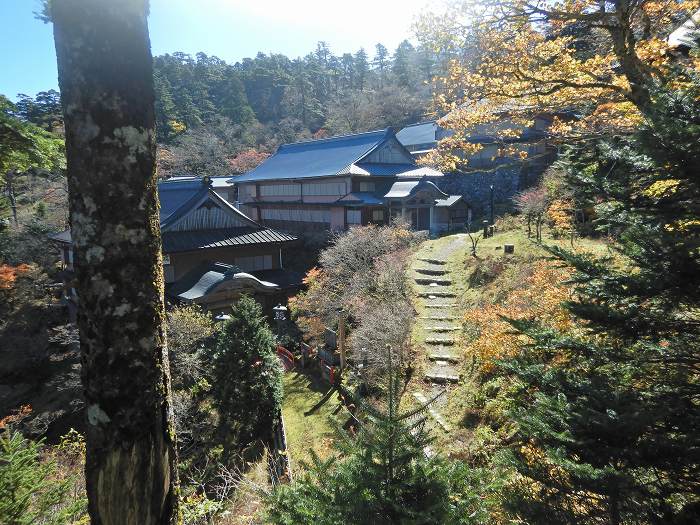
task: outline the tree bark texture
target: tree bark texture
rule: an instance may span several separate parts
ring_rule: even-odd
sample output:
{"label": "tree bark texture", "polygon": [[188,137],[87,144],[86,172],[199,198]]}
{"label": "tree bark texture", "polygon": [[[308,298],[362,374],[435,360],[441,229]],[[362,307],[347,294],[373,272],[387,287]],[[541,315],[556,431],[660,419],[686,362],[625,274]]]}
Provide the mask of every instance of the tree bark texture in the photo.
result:
{"label": "tree bark texture", "polygon": [[177,522],[177,462],[170,396],[170,377],[166,346],[161,248],[155,162],[154,95],[150,47],[147,24],[147,0],[54,0],[50,4],[65,120],[71,226],[76,258],[75,262],[79,305],[78,323],[82,358],[82,373],[87,415],[87,436],[86,480],[91,522],[97,525],[130,524],[168,524]]}

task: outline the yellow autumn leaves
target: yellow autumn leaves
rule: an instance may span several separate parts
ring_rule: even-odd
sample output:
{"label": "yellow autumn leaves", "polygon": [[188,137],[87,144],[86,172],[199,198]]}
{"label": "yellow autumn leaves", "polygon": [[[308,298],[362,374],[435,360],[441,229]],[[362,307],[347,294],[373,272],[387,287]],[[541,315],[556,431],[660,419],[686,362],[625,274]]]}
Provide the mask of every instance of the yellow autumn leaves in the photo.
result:
{"label": "yellow autumn leaves", "polygon": [[473,308],[467,311],[463,319],[469,329],[474,335],[472,339],[467,341],[465,350],[467,354],[478,357],[482,369],[485,373],[493,369],[495,361],[514,355],[520,351],[529,341],[527,337],[515,332],[513,328],[504,318],[520,320],[535,320],[548,327],[563,331],[572,327],[572,320],[561,303],[569,298],[570,291],[565,282],[570,276],[571,270],[555,267],[548,261],[536,261],[529,269],[529,274],[524,277],[521,287],[510,293],[503,302]]}
{"label": "yellow autumn leaves", "polygon": [[[443,127],[454,134],[441,141],[436,152],[424,161],[448,170],[464,165],[466,160],[482,148],[470,137],[488,135],[491,142],[506,144],[526,126],[525,122],[537,115],[544,115],[553,120],[548,139],[563,141],[610,132],[626,132],[635,129],[642,121],[630,80],[630,71],[649,79],[664,76],[676,59],[670,51],[666,39],[670,32],[700,7],[699,0],[659,1],[641,1],[637,9],[619,13],[609,7],[604,11],[597,0],[570,0],[534,3],[525,0],[475,1],[452,2],[447,10],[451,17],[429,14],[416,24],[419,40],[448,56],[446,72],[434,81],[434,109]],[[698,67],[698,61],[691,58],[684,62],[687,67]],[[504,128],[495,124],[508,120],[512,125]],[[625,34],[634,35],[629,38],[618,38]]]}

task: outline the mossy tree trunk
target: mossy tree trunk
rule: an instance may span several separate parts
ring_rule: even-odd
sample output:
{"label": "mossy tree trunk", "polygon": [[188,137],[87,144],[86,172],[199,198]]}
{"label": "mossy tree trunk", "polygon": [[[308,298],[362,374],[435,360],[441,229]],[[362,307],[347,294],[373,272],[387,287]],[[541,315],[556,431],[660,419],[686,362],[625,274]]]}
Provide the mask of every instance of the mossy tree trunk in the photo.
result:
{"label": "mossy tree trunk", "polygon": [[75,251],[83,377],[87,416],[87,447],[86,478],[92,524],[168,524],[177,522],[177,461],[170,398],[170,380],[166,348],[161,247],[155,164],[154,98],[146,0],[51,0],[49,14],[53,22],[60,85],[65,119],[71,225]]}

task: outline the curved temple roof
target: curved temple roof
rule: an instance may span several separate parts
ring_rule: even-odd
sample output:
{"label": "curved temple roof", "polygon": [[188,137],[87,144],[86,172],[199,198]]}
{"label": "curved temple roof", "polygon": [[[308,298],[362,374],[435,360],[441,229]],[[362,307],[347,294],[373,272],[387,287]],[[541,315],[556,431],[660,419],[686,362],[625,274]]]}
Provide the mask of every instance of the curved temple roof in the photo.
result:
{"label": "curved temple roof", "polygon": [[250,274],[243,272],[237,266],[216,262],[207,262],[200,265],[189,272],[181,279],[168,287],[168,295],[187,302],[194,302],[210,294],[223,284],[228,289],[250,290],[260,292],[272,292],[277,291],[281,288],[275,283],[261,280]]}

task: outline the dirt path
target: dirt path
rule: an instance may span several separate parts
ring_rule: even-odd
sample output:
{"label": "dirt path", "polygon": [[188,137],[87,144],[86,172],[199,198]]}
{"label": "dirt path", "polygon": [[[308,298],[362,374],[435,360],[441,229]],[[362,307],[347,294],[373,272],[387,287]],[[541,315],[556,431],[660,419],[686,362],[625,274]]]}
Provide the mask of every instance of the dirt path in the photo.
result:
{"label": "dirt path", "polygon": [[435,403],[431,404],[429,412],[433,421],[445,431],[450,430],[441,413],[449,398],[450,386],[458,382],[461,374],[463,356],[456,349],[457,339],[461,326],[459,321],[458,292],[453,282],[453,268],[459,264],[459,257],[469,239],[463,233],[439,239],[426,241],[414,258],[411,268],[411,277],[414,281],[415,297],[415,306],[419,316],[414,327],[413,342],[419,349],[420,354],[418,360],[422,365],[421,370],[423,382],[421,388],[412,393],[418,402],[424,403],[442,391],[447,390]]}

